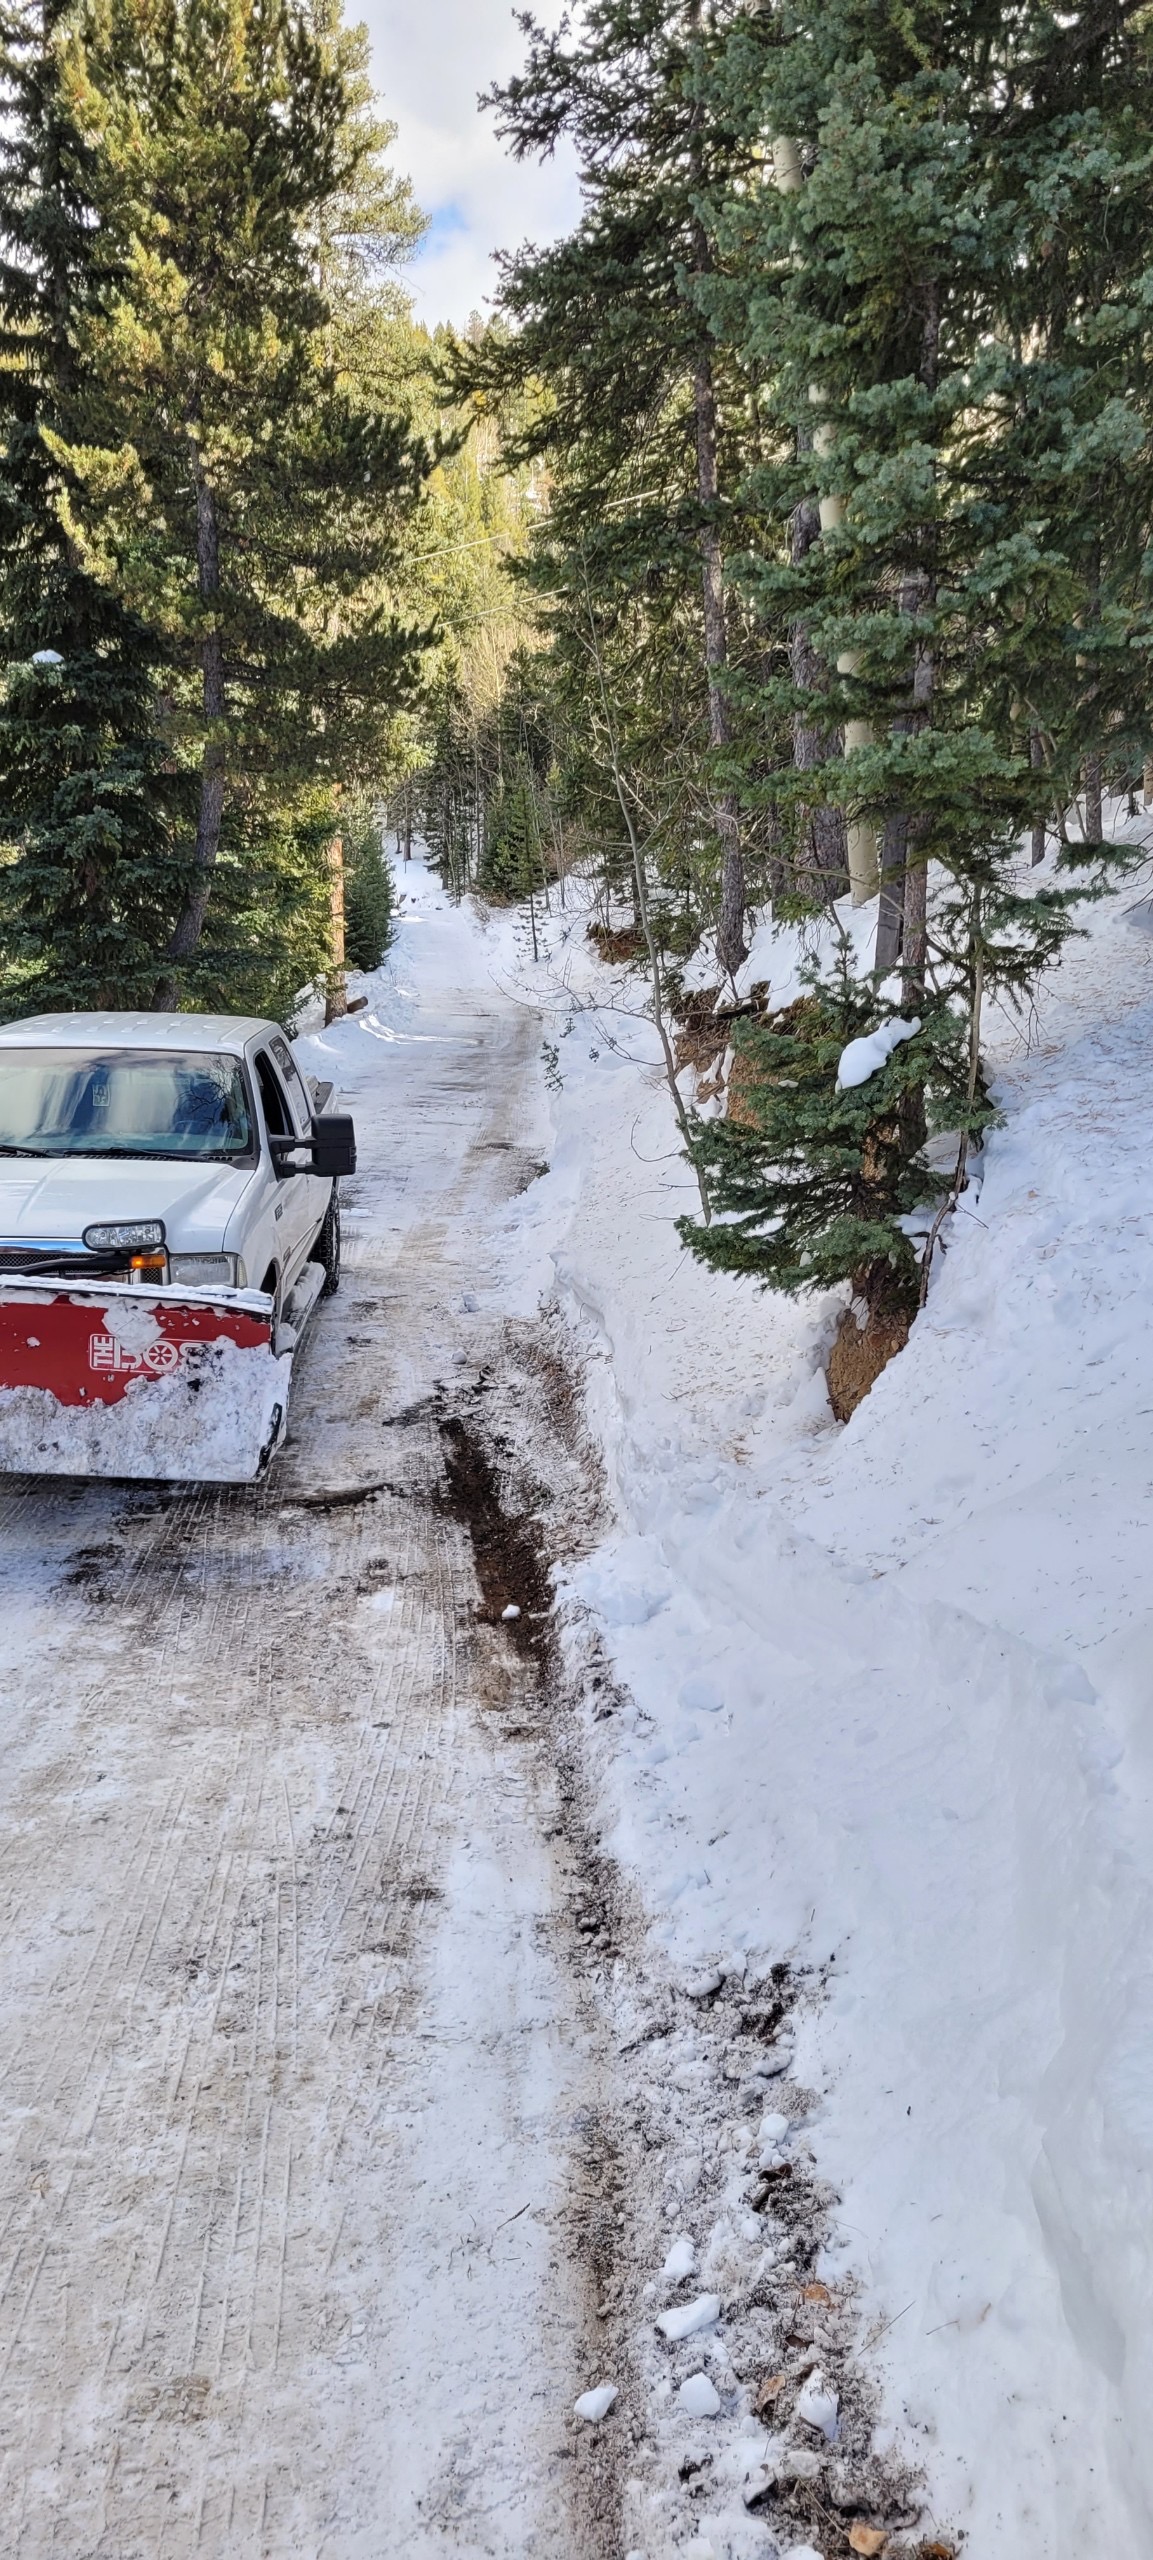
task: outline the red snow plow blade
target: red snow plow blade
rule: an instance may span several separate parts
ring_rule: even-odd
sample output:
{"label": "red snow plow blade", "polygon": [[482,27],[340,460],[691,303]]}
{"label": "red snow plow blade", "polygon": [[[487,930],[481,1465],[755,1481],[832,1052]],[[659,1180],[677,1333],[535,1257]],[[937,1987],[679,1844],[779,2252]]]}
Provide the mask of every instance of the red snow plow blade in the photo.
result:
{"label": "red snow plow blade", "polygon": [[273,1300],[262,1292],[232,1291],[209,1295],[178,1288],[155,1290],[124,1283],[72,1283],[6,1278],[0,1283],[0,1472],[237,1483],[253,1481],[262,1473],[285,1431],[291,1356],[273,1349]]}

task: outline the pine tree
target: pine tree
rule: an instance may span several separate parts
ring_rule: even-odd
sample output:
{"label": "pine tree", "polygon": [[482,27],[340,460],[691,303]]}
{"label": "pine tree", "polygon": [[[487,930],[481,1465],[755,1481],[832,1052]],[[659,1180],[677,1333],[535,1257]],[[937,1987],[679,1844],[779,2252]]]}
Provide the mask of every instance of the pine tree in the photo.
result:
{"label": "pine tree", "polygon": [[477,884],[484,893],[508,900],[525,899],[545,887],[539,814],[533,776],[526,758],[519,757],[497,792],[489,810],[485,848]]}
{"label": "pine tree", "polygon": [[202,941],[219,855],[244,843],[249,806],[283,804],[311,785],[373,779],[391,719],[416,682],[420,637],[388,601],[398,526],[416,504],[430,458],[404,417],[343,379],[319,272],[326,215],[352,192],[374,138],[358,120],[329,34],[322,43],[287,0],[258,9],[241,0],[118,0],[91,21],[76,81],[99,165],[102,218],[120,259],[116,281],[79,333],[79,390],[60,451],[77,487],[69,528],[84,559],[160,636],[171,673],[172,722],[183,758],[197,768],[198,802],[189,885],[170,940],[164,997],[221,975],[225,953]]}
{"label": "pine tree", "polygon": [[[1140,286],[1150,214],[1149,39],[1127,36],[1121,8],[1062,28],[1042,9],[950,15],[923,2],[883,16],[854,0],[807,1],[777,18],[771,52],[735,37],[724,76],[745,97],[751,65],[761,81],[749,115],[796,153],[803,183],[734,195],[716,223],[726,242],[727,280],[709,293],[714,322],[742,354],[780,459],[758,467],[754,500],[769,537],[742,571],[759,615],[779,627],[801,620],[825,668],[831,717],[815,774],[782,763],[760,786],[787,813],[802,787],[877,825],[882,851],[875,976],[860,989],[866,1027],[893,1009],[884,982],[899,967],[903,1005],[925,1028],[849,1110],[835,1088],[831,1039],[793,1093],[769,1030],[758,1051],[766,1092],[752,1107],[763,1139],[706,1138],[743,1200],[743,1235],[768,1276],[849,1277],[871,1306],[890,1301],[895,1269],[914,1279],[896,1221],[920,1182],[926,1118],[955,1087],[959,1025],[978,1026],[983,993],[1025,1002],[1072,927],[1075,898],[1104,881],[1104,848],[1094,841],[1066,850],[1068,878],[1028,888],[1018,874],[1021,829],[1069,794],[1072,761],[1139,753],[1149,723],[1143,547],[1153,508]],[[829,1149],[852,1187],[886,1157],[890,1245],[868,1259],[826,1183]],[[822,538],[798,555],[790,528],[814,494],[825,502]],[[716,1228],[689,1238],[713,1262],[729,1250]],[[772,711],[797,708],[784,675],[767,686]],[[835,723],[860,722],[864,741],[842,756]],[[788,1146],[789,1183],[775,1169],[775,1146]],[[822,1244],[812,1234],[812,1202],[821,1202]],[[836,1010],[828,985],[813,1000]]]}
{"label": "pine tree", "polygon": [[539,378],[549,395],[512,450],[549,456],[556,473],[539,564],[539,582],[572,625],[578,662],[587,586],[593,589],[606,648],[614,619],[648,614],[646,659],[672,629],[679,654],[691,623],[693,683],[670,744],[670,765],[685,764],[685,735],[693,741],[693,835],[705,870],[704,836],[712,837],[713,903],[722,967],[739,967],[749,892],[734,769],[737,692],[725,581],[725,551],[738,532],[731,509],[732,456],[742,418],[696,291],[717,253],[702,209],[719,170],[732,179],[753,157],[739,139],[741,125],[705,87],[705,68],[729,6],[704,12],[695,0],[671,9],[660,0],[593,0],[576,28],[550,33],[523,19],[530,46],[525,70],[494,97],[502,130],[518,156],[549,153],[563,134],[576,144],[587,211],[571,236],[550,249],[526,249],[505,264],[501,302],[516,327],[473,350],[460,367],[460,381],[506,389]]}
{"label": "pine tree", "polygon": [[1,1002],[4,1011],[149,1003],[183,886],[176,842],[188,795],[157,730],[157,647],[145,624],[85,566],[66,527],[75,490],[57,443],[76,389],[78,334],[99,308],[112,280],[107,246],[96,220],[93,154],[74,112],[68,18],[54,1],[8,9],[0,31],[0,434],[0,648],[8,666],[0,702],[0,807],[13,858],[0,867]]}
{"label": "pine tree", "polygon": [[367,804],[346,814],[344,825],[344,894],[347,962],[352,969],[370,972],[379,967],[392,941],[394,928],[394,887],[391,869],[384,851],[379,813]]}

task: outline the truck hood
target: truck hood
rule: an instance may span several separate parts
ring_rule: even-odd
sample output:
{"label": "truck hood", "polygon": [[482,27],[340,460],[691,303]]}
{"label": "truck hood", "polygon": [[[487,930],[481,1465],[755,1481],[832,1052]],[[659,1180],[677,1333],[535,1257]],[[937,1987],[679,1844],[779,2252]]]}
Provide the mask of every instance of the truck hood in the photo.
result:
{"label": "truck hood", "polygon": [[179,1251],[218,1251],[223,1249],[227,1227],[254,1175],[252,1166],[188,1165],[168,1160],[130,1162],[96,1158],[53,1158],[41,1165],[27,1158],[0,1158],[0,1240],[30,1244],[78,1242],[86,1226],[99,1222],[163,1219],[170,1248]]}

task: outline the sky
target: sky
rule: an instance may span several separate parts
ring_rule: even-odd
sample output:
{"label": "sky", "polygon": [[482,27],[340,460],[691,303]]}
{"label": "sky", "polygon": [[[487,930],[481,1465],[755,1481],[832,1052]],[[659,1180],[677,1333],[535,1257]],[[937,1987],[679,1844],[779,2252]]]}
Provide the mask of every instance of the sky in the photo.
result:
{"label": "sky", "polygon": [[[376,82],[384,111],[399,129],[393,164],[412,179],[418,201],[430,219],[430,231],[407,276],[417,316],[431,324],[444,319],[462,328],[474,310],[483,310],[496,289],[492,253],[498,248],[514,248],[526,237],[542,242],[569,228],[579,206],[572,164],[559,156],[542,164],[513,162],[495,136],[492,115],[478,111],[477,93],[520,66],[525,43],[515,24],[510,0],[369,0],[362,12],[372,40]],[[554,24],[561,13],[555,0],[537,0],[535,15]],[[361,14],[353,1],[348,16]]]}

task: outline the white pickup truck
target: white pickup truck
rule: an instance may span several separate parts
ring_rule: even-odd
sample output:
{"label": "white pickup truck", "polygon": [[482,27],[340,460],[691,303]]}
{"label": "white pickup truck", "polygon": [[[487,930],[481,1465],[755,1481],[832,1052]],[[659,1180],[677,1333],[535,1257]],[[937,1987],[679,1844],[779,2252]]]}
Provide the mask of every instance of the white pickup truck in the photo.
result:
{"label": "white pickup truck", "polygon": [[[0,1468],[246,1480],[260,1471],[284,1430],[290,1356],[317,1298],[338,1286],[340,1263],[339,1177],[356,1169],[352,1121],[325,1109],[331,1090],[303,1081],[283,1028],[271,1021],[206,1015],[109,1012],[43,1015],[0,1027]],[[248,1422],[229,1436],[229,1409],[238,1396]]]}

